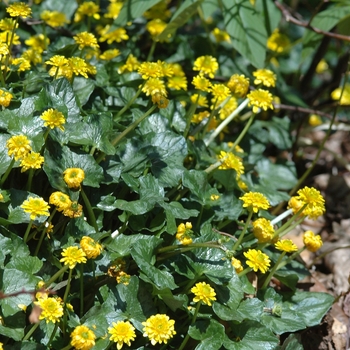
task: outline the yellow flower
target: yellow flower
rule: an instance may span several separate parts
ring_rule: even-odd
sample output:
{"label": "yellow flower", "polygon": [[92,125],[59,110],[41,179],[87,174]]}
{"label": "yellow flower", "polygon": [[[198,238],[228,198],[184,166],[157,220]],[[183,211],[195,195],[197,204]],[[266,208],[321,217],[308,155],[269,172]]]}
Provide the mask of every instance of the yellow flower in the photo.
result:
{"label": "yellow flower", "polygon": [[259,243],[264,243],[269,242],[273,239],[274,235],[275,232],[273,227],[271,224],[270,220],[268,220],[264,218],[259,218],[253,222],[253,233],[256,238],[257,238]]}
{"label": "yellow flower", "polygon": [[90,237],[86,236],[83,236],[80,242],[80,244],[81,248],[89,259],[94,259],[100,255],[102,251],[102,246],[97,242]]}
{"label": "yellow flower", "polygon": [[182,245],[187,245],[192,243],[192,239],[191,236],[193,232],[192,229],[192,225],[190,222],[186,222],[186,224],[182,223],[178,226],[177,230],[176,239],[179,240]]}
{"label": "yellow flower", "polygon": [[59,212],[64,210],[70,207],[72,203],[72,202],[69,196],[59,191],[56,191],[51,194],[49,198],[49,203],[54,205],[58,208],[57,209]]}
{"label": "yellow flower", "polygon": [[220,28],[216,28],[218,27],[214,28],[212,32],[211,32],[215,38],[215,39],[217,43],[224,42],[224,41],[229,42],[231,41],[230,38],[229,34],[225,31],[219,29]]}
{"label": "yellow flower", "polygon": [[23,58],[31,63],[32,63],[35,65],[42,62],[42,53],[34,49],[29,49],[25,51],[24,51],[22,55]]}
{"label": "yellow flower", "polygon": [[192,103],[197,103],[198,106],[203,107],[208,107],[208,101],[206,97],[202,95],[195,94],[190,97]]}
{"label": "yellow flower", "polygon": [[86,263],[86,261],[87,261],[85,252],[81,249],[75,246],[70,246],[72,247],[65,248],[61,254],[64,257],[59,260],[65,264],[63,265],[68,265],[70,269],[73,269],[76,265],[78,263]]}
{"label": "yellow flower", "polygon": [[135,340],[136,335],[135,333],[135,329],[132,324],[128,321],[118,321],[117,323],[113,322],[112,325],[114,327],[109,327],[107,332],[111,335],[109,339],[117,343],[117,348],[118,350],[122,349],[124,343],[130,347],[131,345],[131,341]]}
{"label": "yellow flower", "polygon": [[39,317],[40,320],[45,319],[46,323],[51,322],[55,323],[58,322],[63,315],[63,308],[62,303],[60,298],[49,297],[45,297],[43,298],[39,298],[38,301],[37,301],[33,303],[37,305],[42,309],[41,313]]}
{"label": "yellow flower", "polygon": [[72,201],[74,202],[71,202],[70,206],[64,209],[62,213],[64,214],[62,215],[72,218],[77,218],[81,216],[82,214],[82,205],[76,202],[76,201]]}
{"label": "yellow flower", "polygon": [[226,99],[230,94],[230,89],[223,84],[212,84],[211,88],[211,92],[214,97],[214,98],[220,102]]}
{"label": "yellow flower", "polygon": [[50,108],[41,114],[40,118],[45,121],[44,126],[46,126],[52,129],[56,127],[63,131],[64,131],[63,123],[64,125],[65,123],[65,119],[64,115],[60,112],[54,109]]}
{"label": "yellow flower", "polygon": [[158,35],[162,33],[165,28],[166,28],[167,24],[160,19],[158,18],[156,19],[154,19],[147,23],[146,27],[147,31],[151,34],[153,40],[156,40]]}
{"label": "yellow flower", "polygon": [[253,211],[255,213],[257,213],[259,209],[267,210],[270,206],[269,202],[266,197],[262,194],[258,192],[249,192],[238,198],[240,199],[244,202],[243,207]]}
{"label": "yellow flower", "polygon": [[21,172],[24,172],[30,169],[39,169],[44,161],[44,157],[39,154],[41,153],[31,152],[27,154],[21,159],[20,167],[21,166],[22,167]]}
{"label": "yellow flower", "polygon": [[220,197],[219,195],[213,194],[210,196],[210,198],[213,202],[214,201],[218,200]]}
{"label": "yellow flower", "polygon": [[241,158],[237,156],[230,152],[221,151],[219,156],[218,154],[218,159],[222,161],[221,165],[217,168],[220,169],[234,169],[236,172],[238,177],[244,173],[244,167]]}
{"label": "yellow flower", "polygon": [[9,139],[7,141],[6,145],[8,149],[8,155],[11,157],[13,155],[15,160],[22,158],[26,155],[31,151],[30,140],[24,135],[15,135],[17,136],[13,136]]}
{"label": "yellow flower", "polygon": [[308,121],[309,125],[315,127],[321,125],[323,123],[321,117],[319,115],[313,114],[311,116],[310,114]]}
{"label": "yellow flower", "polygon": [[321,236],[313,234],[315,233],[311,231],[305,231],[303,237],[303,242],[307,249],[308,250],[312,252],[316,252],[318,250],[322,247],[323,243]]}
{"label": "yellow flower", "polygon": [[51,65],[55,67],[62,67],[68,64],[68,59],[61,55],[54,55],[54,56],[50,58],[51,59],[45,62],[45,63],[49,65]]}
{"label": "yellow flower", "polygon": [[95,335],[93,331],[88,328],[89,327],[82,325],[78,325],[70,335],[71,339],[71,344],[75,349],[84,350],[90,350],[95,344],[96,335]]}
{"label": "yellow flower", "polygon": [[70,23],[69,20],[67,20],[65,13],[64,13],[57,11],[53,11],[45,10],[40,14],[40,18],[48,25],[55,28],[58,27],[64,26],[67,22],[67,24]]}
{"label": "yellow flower", "polygon": [[161,94],[161,95],[166,97],[167,95],[167,93],[164,82],[161,80],[157,78],[149,78],[145,83],[143,87],[142,86],[142,91],[147,95],[145,96],[153,95],[157,93]]}
{"label": "yellow flower", "polygon": [[15,20],[11,18],[4,18],[0,20],[0,30],[5,31],[11,31],[18,28],[18,25],[17,20]]}
{"label": "yellow flower", "polygon": [[168,81],[168,87],[177,90],[181,90],[181,89],[186,91],[187,89],[187,78],[184,76],[180,76],[174,75],[174,76],[169,78]]}
{"label": "yellow flower", "polygon": [[275,87],[276,77],[276,76],[271,70],[265,69],[259,69],[255,71],[254,70],[253,75],[256,79],[254,80],[254,84],[258,85],[259,84],[263,84],[264,86],[271,87]]}
{"label": "yellow flower", "polygon": [[282,53],[284,51],[290,46],[290,42],[289,38],[285,35],[280,33],[279,29],[275,29],[267,41],[267,48],[278,53]]}
{"label": "yellow flower", "polygon": [[307,216],[312,219],[315,219],[320,216],[324,214],[325,210],[325,201],[320,192],[314,188],[313,187],[309,188],[307,186],[302,189],[298,190],[296,198],[298,201],[302,202],[303,205],[307,204],[306,208],[303,210],[302,214]]}
{"label": "yellow flower", "polygon": [[241,261],[233,257],[232,256],[231,263],[233,267],[234,267],[237,274],[243,271],[243,267]]}
{"label": "yellow flower", "polygon": [[13,70],[19,71],[18,72],[29,70],[31,68],[30,61],[22,57],[18,57],[20,58],[16,58],[11,61],[11,65],[17,67]]}
{"label": "yellow flower", "polygon": [[0,89],[0,106],[7,107],[8,107],[13,97],[13,95],[9,92],[6,91],[2,89]]}
{"label": "yellow flower", "polygon": [[159,78],[164,76],[162,70],[160,66],[157,62],[144,62],[140,64],[138,68],[138,72],[144,80],[151,78]]}
{"label": "yellow flower", "polygon": [[49,216],[49,206],[47,202],[42,198],[38,197],[28,197],[28,199],[24,201],[21,207],[24,211],[25,212],[30,214],[30,218],[31,220],[35,220],[37,216]]}
{"label": "yellow flower", "polygon": [[209,118],[210,114],[208,111],[204,111],[193,115],[191,121],[192,123],[196,123],[197,124],[201,122],[203,120],[207,118]]}
{"label": "yellow flower", "polygon": [[[350,84],[346,83],[348,84],[345,84],[344,91],[341,87],[338,88],[334,90],[331,94],[332,99],[338,101],[340,105],[350,105]],[[343,90],[343,94],[342,91],[342,89]]]}
{"label": "yellow flower", "polygon": [[7,44],[5,43],[0,42],[0,56],[5,56],[9,54],[9,48]]}
{"label": "yellow flower", "polygon": [[115,41],[119,43],[123,41],[124,40],[125,41],[129,39],[129,37],[126,32],[127,31],[123,28],[118,28],[112,31],[110,31],[110,25],[107,25],[100,33],[101,36],[99,40],[100,42],[104,42],[107,41],[107,44],[111,44]]}
{"label": "yellow flower", "polygon": [[[10,39],[12,36],[12,31],[4,31],[0,33],[0,42],[7,43],[5,44],[10,45]],[[14,45],[19,45],[21,44],[19,36],[15,33],[13,36],[12,43]]]}
{"label": "yellow flower", "polygon": [[329,67],[327,63],[324,59],[321,59],[316,67],[315,71],[316,71],[317,74],[320,74],[328,70]]}
{"label": "yellow flower", "polygon": [[252,106],[253,104],[253,111],[254,113],[258,113],[260,111],[259,108],[262,108],[265,112],[268,108],[273,109],[274,109],[274,107],[272,103],[273,101],[273,97],[271,93],[266,90],[261,89],[257,89],[257,90],[252,91],[246,96],[249,100],[248,106]]}
{"label": "yellow flower", "polygon": [[198,282],[195,286],[191,288],[191,292],[195,294],[195,296],[193,300],[194,302],[198,302],[202,301],[205,304],[211,306],[212,304],[211,302],[216,300],[216,294],[213,288],[208,284],[204,282]]}
{"label": "yellow flower", "polygon": [[77,34],[76,35],[72,37],[79,46],[79,49],[82,50],[86,47],[99,48],[96,37],[91,33],[89,33],[85,31]]}
{"label": "yellow flower", "polygon": [[136,71],[140,64],[138,60],[134,55],[130,54],[127,59],[125,65],[121,66],[118,71],[120,73],[127,71],[131,72]]}
{"label": "yellow flower", "polygon": [[111,49],[104,51],[99,57],[100,59],[109,61],[116,57],[120,55],[120,51],[117,49]]}
{"label": "yellow flower", "polygon": [[79,168],[68,168],[63,172],[63,176],[64,180],[69,188],[75,189],[79,189],[81,184],[83,181],[85,177],[85,173],[83,169]]}
{"label": "yellow flower", "polygon": [[0,350],[3,350],[3,343],[0,342]]}
{"label": "yellow flower", "polygon": [[[85,78],[89,78],[87,74],[89,69],[87,64],[85,60],[81,58],[77,57],[72,57],[68,59],[68,64],[70,69],[73,74],[77,75],[81,75]],[[69,78],[69,74],[66,75],[68,75],[67,78]]]}
{"label": "yellow flower", "polygon": [[259,250],[253,249],[249,249],[248,251],[243,253],[244,255],[247,259],[246,264],[250,267],[256,272],[259,270],[263,273],[265,273],[268,269],[270,265],[270,260],[268,256],[264,253]]}
{"label": "yellow flower", "polygon": [[144,322],[142,322],[143,327],[143,336],[148,337],[152,344],[153,345],[160,343],[165,343],[176,334],[174,327],[175,321],[170,319],[167,315],[163,314],[157,314],[150,317]]}
{"label": "yellow flower", "polygon": [[167,8],[170,2],[170,0],[164,0],[166,1],[161,1],[159,2],[144,13],[143,16],[147,19],[156,19],[167,20],[171,15],[171,11]]}
{"label": "yellow flower", "polygon": [[248,191],[248,187],[247,184],[240,179],[238,179],[237,183],[238,187],[243,191],[246,192]]}
{"label": "yellow flower", "polygon": [[15,2],[6,8],[6,10],[12,18],[13,17],[18,17],[20,16],[24,18],[28,17],[31,15],[32,11],[28,5],[22,2]]}
{"label": "yellow flower", "polygon": [[233,74],[230,78],[227,84],[227,86],[231,91],[232,93],[238,97],[242,97],[241,98],[245,97],[249,89],[249,78],[247,78],[243,75]]}
{"label": "yellow flower", "polygon": [[219,67],[218,63],[215,57],[213,57],[208,55],[206,56],[201,56],[199,57],[195,60],[193,70],[198,71],[202,74],[207,74],[210,78],[214,78],[215,74]]}
{"label": "yellow flower", "polygon": [[85,16],[92,17],[97,20],[101,17],[98,13],[100,10],[99,6],[92,1],[87,1],[85,2],[84,2],[79,6],[77,10],[74,18],[74,22],[78,22],[82,20]]}
{"label": "yellow flower", "polygon": [[294,244],[292,240],[288,239],[278,241],[275,245],[275,248],[282,251],[289,253],[289,252],[293,252],[298,250],[298,247]]}
{"label": "yellow flower", "polygon": [[201,75],[198,75],[193,78],[192,83],[196,89],[206,92],[210,92],[212,84],[211,83],[208,79]]}
{"label": "yellow flower", "polygon": [[125,285],[128,285],[130,280],[131,276],[123,271],[120,271],[116,277],[116,282],[120,284],[121,283]]}
{"label": "yellow flower", "polygon": [[116,19],[119,15],[121,9],[123,5],[123,3],[121,2],[112,2],[108,5],[107,9],[107,13],[103,15],[105,16],[103,17],[107,18]]}
{"label": "yellow flower", "polygon": [[227,118],[237,107],[238,106],[237,99],[234,97],[230,97],[229,99],[221,109],[220,108],[219,115],[221,120],[223,120]]}
{"label": "yellow flower", "polygon": [[156,103],[159,109],[168,107],[169,101],[166,97],[161,94],[157,92],[158,93],[152,94],[152,101],[155,105]]}

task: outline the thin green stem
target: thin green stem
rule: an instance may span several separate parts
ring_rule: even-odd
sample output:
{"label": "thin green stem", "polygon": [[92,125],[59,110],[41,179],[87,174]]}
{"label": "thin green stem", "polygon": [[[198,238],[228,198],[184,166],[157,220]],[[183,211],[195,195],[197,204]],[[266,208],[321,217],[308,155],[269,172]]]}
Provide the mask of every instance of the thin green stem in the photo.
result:
{"label": "thin green stem", "polygon": [[32,218],[29,222],[23,238],[24,243],[27,243],[29,233],[32,226],[33,221]]}
{"label": "thin green stem", "polygon": [[253,214],[253,211],[249,211],[249,213],[244,227],[238,239],[235,243],[232,249],[232,251],[238,250],[237,249],[241,243],[249,225]]}
{"label": "thin green stem", "polygon": [[89,217],[89,221],[95,229],[96,233],[100,231],[99,230],[97,224],[95,215],[92,208],[91,204],[82,187],[81,188],[81,194]]}
{"label": "thin green stem", "polygon": [[0,181],[0,188],[3,185],[10,173],[15,163],[15,159],[13,158],[11,161],[11,162],[6,171],[2,177]]}
{"label": "thin green stem", "polygon": [[152,60],[155,49],[157,42],[154,40],[153,39],[152,45],[148,54],[146,61],[148,61],[148,62]]}
{"label": "thin green stem", "polygon": [[278,269],[281,262],[286,254],[286,253],[284,250],[280,255],[277,261],[273,267],[270,271],[269,274],[266,278],[261,288],[264,289],[266,289],[270,281],[274,274]]}
{"label": "thin green stem", "polygon": [[53,330],[48,343],[46,346],[49,350],[50,348],[50,346],[53,340],[58,328],[58,323],[56,322]]}
{"label": "thin green stem", "polygon": [[239,144],[246,134],[250,127],[255,117],[255,114],[252,113],[247,123],[242,131],[238,137],[234,142],[230,150],[234,150],[235,147]]}
{"label": "thin green stem", "polygon": [[48,287],[50,287],[50,285],[54,282],[69,269],[69,265],[64,265],[61,269],[54,274],[45,285]]}
{"label": "thin green stem", "polygon": [[[197,318],[199,311],[199,307],[200,309],[201,302],[198,302],[196,306],[196,307],[191,323],[192,326],[194,324]],[[190,337],[188,331],[184,339],[179,348],[179,350],[183,350],[185,347]]]}
{"label": "thin green stem", "polygon": [[198,92],[197,96],[198,94],[196,101],[191,104],[189,109],[185,116],[186,124],[185,130],[184,130],[183,134],[184,138],[187,138],[188,133],[189,133],[192,117],[198,105],[199,97],[200,96]]}
{"label": "thin green stem", "polygon": [[178,245],[173,245],[161,248],[157,250],[157,254],[163,253],[171,251],[178,251],[182,252],[191,250],[195,248],[217,248],[223,250],[225,250],[222,246],[216,243],[208,242],[206,243],[192,243],[188,245],[184,246]]}
{"label": "thin green stem", "polygon": [[79,278],[80,288],[80,319],[83,316],[84,312],[84,286],[83,271],[84,265],[82,264],[80,264],[80,274]]}
{"label": "thin green stem", "polygon": [[49,218],[46,222],[45,227],[41,235],[35,251],[34,256],[37,256],[41,247],[43,240],[46,234],[48,228],[57,210],[55,207]]}
{"label": "thin green stem", "polygon": [[[153,105],[149,110],[138,119],[130,125],[121,133],[111,141],[111,143],[113,146],[117,146],[127,134],[134,130],[137,126],[153,112],[157,107],[156,105]],[[104,159],[105,155],[105,153],[101,153],[97,159],[96,160],[97,163],[99,163]]]}
{"label": "thin green stem", "polygon": [[34,174],[34,170],[32,167],[29,171],[26,187],[26,191],[30,191],[31,189],[33,176]]}
{"label": "thin green stem", "polygon": [[249,267],[248,267],[239,273],[238,274],[239,278],[240,277],[245,275],[251,271],[253,270]]}
{"label": "thin green stem", "polygon": [[38,327],[40,324],[40,322],[39,322],[35,324],[31,327],[31,328],[23,338],[22,341],[28,340]]}
{"label": "thin green stem", "polygon": [[121,116],[134,102],[138,97],[142,91],[142,86],[145,84],[143,83],[141,87],[138,90],[132,99],[128,101],[128,103],[119,111],[114,119],[114,120]]}
{"label": "thin green stem", "polygon": [[249,102],[249,99],[245,99],[236,109],[236,110],[231,113],[214,131],[210,136],[208,140],[205,141],[206,146],[208,146],[221,132],[242,110],[246,107]]}

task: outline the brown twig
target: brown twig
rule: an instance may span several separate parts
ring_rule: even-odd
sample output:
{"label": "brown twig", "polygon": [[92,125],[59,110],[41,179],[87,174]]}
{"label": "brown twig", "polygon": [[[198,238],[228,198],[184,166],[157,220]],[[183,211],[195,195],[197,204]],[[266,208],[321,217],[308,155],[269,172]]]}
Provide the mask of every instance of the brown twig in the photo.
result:
{"label": "brown twig", "polygon": [[320,34],[342,40],[350,42],[350,36],[349,36],[338,34],[331,32],[324,31],[318,28],[311,26],[309,23],[301,21],[292,16],[291,14],[286,7],[283,6],[279,1],[275,0],[274,2],[277,8],[281,11],[287,22],[290,22],[302,27],[304,27],[318,34]]}
{"label": "brown twig", "polygon": [[56,294],[54,291],[43,288],[40,288],[40,289],[29,291],[23,290],[11,293],[7,293],[7,294],[0,291],[0,300],[3,299],[13,297],[15,297],[22,294],[29,294],[34,296],[35,294],[40,292],[43,293]]}
{"label": "brown twig", "polygon": [[312,108],[307,108],[296,106],[287,105],[283,104],[274,104],[275,109],[291,110],[292,111],[309,114],[315,114],[326,117],[326,118],[331,119],[332,117],[332,115],[328,113],[317,110],[311,109]]}

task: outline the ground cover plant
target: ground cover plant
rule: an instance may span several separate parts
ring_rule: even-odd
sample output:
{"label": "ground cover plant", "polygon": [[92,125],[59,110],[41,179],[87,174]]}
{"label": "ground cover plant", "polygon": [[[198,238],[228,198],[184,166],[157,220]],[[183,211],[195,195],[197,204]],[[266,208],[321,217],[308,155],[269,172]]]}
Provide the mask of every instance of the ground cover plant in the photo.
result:
{"label": "ground cover plant", "polygon": [[[347,120],[346,106],[350,104],[348,29],[350,6],[345,2],[308,1],[300,4],[268,0],[102,1],[35,0],[29,2],[1,1],[0,38],[0,146],[0,261],[1,265],[0,294],[0,348],[7,349],[243,349],[303,349],[296,332],[319,324],[335,300],[333,295],[300,290],[297,285],[310,271],[299,257],[303,249],[315,253],[323,244],[321,237],[308,229],[303,235],[303,245],[298,245],[285,236],[306,219],[315,221],[325,213],[325,200],[319,190],[306,184],[336,120]],[[304,131],[320,127],[328,130],[318,146],[318,153],[307,169],[300,167]]]}

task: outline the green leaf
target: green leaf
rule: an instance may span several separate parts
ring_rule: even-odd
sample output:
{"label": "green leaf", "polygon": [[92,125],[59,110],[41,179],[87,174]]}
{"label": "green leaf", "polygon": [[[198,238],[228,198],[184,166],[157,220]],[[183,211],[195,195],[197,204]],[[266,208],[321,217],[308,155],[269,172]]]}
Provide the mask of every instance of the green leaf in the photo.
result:
{"label": "green leaf", "polygon": [[[114,26],[123,26],[127,24],[125,23],[132,21],[137,18],[142,16],[146,10],[147,11],[150,8],[156,4],[160,2],[160,0],[150,0],[146,1],[142,0],[128,0],[126,1],[125,1],[123,6],[117,18],[114,22]],[[113,28],[110,29],[113,30]]]}
{"label": "green leaf", "polygon": [[218,5],[218,4],[217,0],[204,0],[201,5],[201,8],[203,12],[203,16],[206,20],[211,17],[214,12],[217,11]]}
{"label": "green leaf", "polygon": [[224,345],[226,349],[231,350],[254,350],[258,349],[271,350],[275,350],[279,342],[278,338],[276,337],[274,333],[256,321],[251,320],[247,320],[239,324],[235,324],[233,331],[237,341],[232,341],[226,336],[224,341]]}
{"label": "green leaf", "polygon": [[73,83],[73,90],[78,101],[80,106],[84,106],[87,102],[93,91],[95,87],[95,82],[91,79],[87,79],[83,77],[75,77]]}
{"label": "green leaf", "polygon": [[283,345],[278,349],[281,350],[304,350],[304,348],[301,342],[301,335],[299,334],[290,334],[287,339],[283,342]]}
{"label": "green leaf", "polygon": [[236,311],[234,315],[233,319],[238,321],[240,322],[244,320],[253,320],[260,321],[260,319],[263,313],[263,306],[264,308],[263,302],[262,302],[256,298],[251,298],[253,299],[247,299],[242,301]]}
{"label": "green leaf", "polygon": [[[21,341],[24,336],[24,329],[23,325],[17,328],[13,328],[5,326],[4,327],[1,323],[0,326],[0,335],[8,337],[13,339],[16,341]],[[39,344],[32,344],[31,348],[26,347],[26,348],[18,347],[18,343],[17,345],[16,343],[17,347],[11,345],[11,349],[34,349],[32,350],[40,349],[37,345]],[[43,350],[47,349],[45,348],[41,348]]]}
{"label": "green leaf", "polygon": [[6,134],[0,134],[0,146],[3,151],[0,154],[0,176],[5,173],[11,163],[12,159],[8,156],[6,149],[7,151],[6,144],[7,141],[10,137],[10,135]]}
{"label": "green leaf", "polygon": [[161,300],[163,300],[166,305],[174,312],[178,309],[180,309],[186,305],[188,301],[188,297],[185,295],[175,295],[175,297],[169,288],[167,288],[160,290],[154,288],[153,294],[158,296]]}
{"label": "green leaf", "polygon": [[[24,291],[35,291],[36,285],[40,279],[30,273],[18,270],[14,268],[9,268],[5,267],[3,274],[2,283],[2,290],[4,294],[9,294]],[[5,317],[10,316],[22,311],[18,306],[19,304],[30,305],[32,302],[33,297],[32,294],[24,293],[20,293],[19,295],[6,298],[0,300],[0,304],[2,309],[3,314]]]}
{"label": "green leaf", "polygon": [[261,17],[248,1],[242,0],[223,0],[222,2],[224,7],[223,12],[226,29],[229,34],[230,35],[233,47],[256,68],[260,68],[264,67],[266,54],[267,33]]}
{"label": "green leaf", "polygon": [[[350,7],[347,3],[347,5],[339,6],[336,5],[329,7],[325,10],[320,12],[313,18],[311,22],[311,26],[322,30],[328,32],[342,20],[349,15],[350,11]],[[317,46],[321,41],[323,37],[323,34],[318,34],[310,30],[306,30],[304,36],[302,40],[304,46],[302,54],[302,57],[305,58],[312,53],[313,53]]]}
{"label": "green leaf", "polygon": [[161,41],[165,40],[174,35],[177,29],[181,27],[188,22],[188,21],[197,11],[198,6],[204,1],[202,0],[185,0],[178,9],[173,16],[171,20],[163,31],[160,35],[156,38]]}
{"label": "green leaf", "polygon": [[278,148],[282,150],[286,149],[290,149],[292,145],[292,139],[290,131],[290,121],[288,117],[282,118],[278,118],[274,117],[268,121],[259,120],[254,122],[254,123],[249,130],[249,134],[253,135],[259,135],[260,140],[260,134],[262,130],[267,129],[268,133],[268,138],[264,143],[268,141],[275,145]]}
{"label": "green leaf", "polygon": [[43,168],[48,177],[50,183],[52,187],[63,192],[67,192],[67,187],[63,179],[63,172],[68,168],[80,168],[84,170],[85,174],[85,178],[83,182],[83,185],[94,187],[99,187],[100,183],[103,178],[103,171],[92,156],[88,154],[79,154],[71,151],[68,147],[59,145],[60,144],[52,142],[47,144],[44,154],[45,162]]}
{"label": "green leaf", "polygon": [[97,115],[90,115],[83,120],[85,121],[71,124],[71,128],[67,127],[66,132],[66,137],[68,137],[71,142],[81,145],[87,145],[95,147],[105,153],[109,155],[115,154],[115,150],[114,146],[110,143],[109,139],[111,131],[113,128],[113,121],[111,113],[101,113]]}
{"label": "green leaf", "polygon": [[12,258],[8,264],[7,263],[6,268],[11,268],[16,269],[29,274],[34,274],[38,272],[41,268],[43,266],[43,262],[39,259],[37,257],[27,256],[24,257],[20,256],[15,257],[17,258]]}
{"label": "green leaf", "polygon": [[[160,289],[170,288],[172,290],[176,288],[177,286],[174,281],[173,276],[168,272],[155,267],[153,264],[155,263],[154,249],[163,241],[153,236],[146,239],[138,239],[135,243],[131,248],[131,254],[138,266],[141,271],[147,278],[150,282],[154,283],[157,288]],[[140,278],[143,278],[141,274]]]}
{"label": "green leaf", "polygon": [[200,342],[195,349],[198,350],[216,350],[220,349],[222,345],[225,338],[225,333],[224,326],[214,319],[204,320],[196,321],[195,324],[189,327],[188,333],[192,338],[200,341]]}
{"label": "green leaf", "polygon": [[210,189],[210,186],[208,182],[208,175],[206,172],[192,169],[192,170],[187,171],[189,170],[184,171],[182,178],[182,182],[183,186],[188,188],[191,192],[191,194],[195,195],[198,199],[199,203],[203,205],[205,204],[208,190]]}
{"label": "green leaf", "polygon": [[261,15],[264,18],[265,26],[268,36],[270,36],[275,28],[277,28],[282,17],[281,11],[280,11],[274,3],[273,0],[268,0],[259,2],[261,1],[256,2],[254,6],[255,6],[256,9]]}

